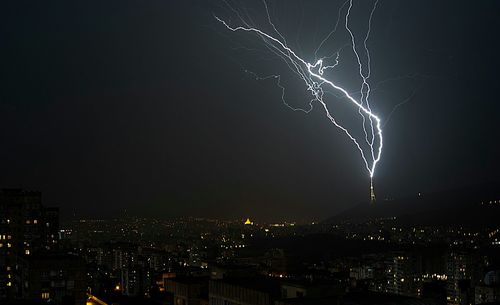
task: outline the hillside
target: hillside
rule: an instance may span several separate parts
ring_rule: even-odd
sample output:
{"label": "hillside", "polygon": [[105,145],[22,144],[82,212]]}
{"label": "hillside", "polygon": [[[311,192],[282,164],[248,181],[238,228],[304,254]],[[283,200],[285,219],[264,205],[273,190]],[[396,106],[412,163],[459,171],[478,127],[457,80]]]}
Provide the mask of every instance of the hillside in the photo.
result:
{"label": "hillside", "polygon": [[447,224],[477,226],[484,224],[491,226],[500,224],[500,183],[488,183],[433,193],[425,194],[420,194],[416,196],[393,200],[379,201],[374,204],[370,204],[365,202],[344,211],[326,220],[325,223],[336,223],[346,221],[358,222],[376,218],[380,218],[397,217],[398,222],[402,224],[413,224],[428,225]]}

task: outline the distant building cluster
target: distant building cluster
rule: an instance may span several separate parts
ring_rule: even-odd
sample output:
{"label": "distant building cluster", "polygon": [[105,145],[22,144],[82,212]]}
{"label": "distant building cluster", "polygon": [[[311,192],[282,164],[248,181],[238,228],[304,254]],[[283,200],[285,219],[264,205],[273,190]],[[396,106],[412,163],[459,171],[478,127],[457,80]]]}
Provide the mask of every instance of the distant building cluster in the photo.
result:
{"label": "distant building cluster", "polygon": [[23,300],[35,304],[87,304],[240,305],[422,304],[435,305],[464,305],[500,302],[500,227],[418,226],[399,223],[395,217],[374,219],[359,222],[323,223],[302,223],[288,222],[260,223],[248,218],[231,221],[196,218],[170,220],[148,219],[122,215],[114,218],[78,218],[59,224],[58,209],[43,207],[40,193],[20,190],[3,190],[0,194],[0,304]]}

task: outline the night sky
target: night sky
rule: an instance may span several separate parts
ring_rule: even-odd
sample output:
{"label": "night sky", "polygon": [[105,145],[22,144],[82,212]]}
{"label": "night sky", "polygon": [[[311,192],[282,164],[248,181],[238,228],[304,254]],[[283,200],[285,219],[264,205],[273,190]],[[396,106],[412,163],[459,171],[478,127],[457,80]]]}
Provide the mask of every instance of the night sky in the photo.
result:
{"label": "night sky", "polygon": [[[309,114],[291,111],[280,100],[281,90],[271,81],[257,81],[243,70],[249,68],[256,73],[282,73],[282,64],[269,54],[255,35],[229,32],[212,17],[215,13],[233,22],[237,21],[222,1],[164,0],[132,1],[12,1],[3,4],[0,13],[0,187],[42,190],[45,204],[60,206],[64,215],[108,216],[122,209],[148,216],[169,217],[189,215],[227,218],[248,216],[259,219],[321,219],[369,199],[369,177],[353,144],[316,109]],[[431,192],[498,179],[500,148],[498,83],[499,59],[500,2],[491,0],[480,1],[380,0],[373,22],[369,45],[372,57],[372,83],[398,78],[381,84],[371,98],[373,110],[385,119],[396,104],[410,96],[410,101],[398,108],[384,129],[385,148],[374,180],[378,198],[410,196],[420,191]],[[305,58],[312,60],[314,48],[333,26],[343,1],[317,0],[269,1],[273,20]],[[356,0],[352,18],[353,28],[362,35],[371,4],[365,7]],[[235,4],[260,21],[263,15],[261,1],[242,1]],[[359,89],[359,79],[346,71],[342,83],[354,92]],[[307,95],[297,89],[289,91],[292,103],[307,104]],[[332,47],[347,43],[347,37],[341,29],[337,40],[332,42]],[[350,53],[346,48],[344,62],[349,65]]]}

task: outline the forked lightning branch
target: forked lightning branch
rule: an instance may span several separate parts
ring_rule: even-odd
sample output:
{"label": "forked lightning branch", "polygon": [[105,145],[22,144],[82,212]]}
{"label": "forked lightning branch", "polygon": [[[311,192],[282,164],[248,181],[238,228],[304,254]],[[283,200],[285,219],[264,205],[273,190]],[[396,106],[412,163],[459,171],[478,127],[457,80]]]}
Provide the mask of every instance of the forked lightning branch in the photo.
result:
{"label": "forked lightning branch", "polygon": [[[330,122],[342,131],[352,141],[359,152],[370,177],[371,185],[370,184],[371,200],[375,200],[373,188],[373,178],[382,154],[383,144],[383,136],[380,118],[372,111],[369,100],[370,96],[370,87],[369,80],[371,73],[371,61],[367,43],[371,30],[371,22],[379,0],[374,2],[368,21],[368,28],[362,42],[362,49],[367,59],[366,65],[363,63],[358,52],[357,40],[349,26],[350,13],[353,6],[353,0],[349,0],[344,3],[339,11],[339,15],[342,8],[348,5],[344,20],[344,26],[350,37],[350,44],[357,62],[357,67],[361,80],[360,96],[359,100],[355,98],[343,87],[331,80],[325,75],[325,71],[336,67],[339,62],[338,51],[334,64],[326,64],[327,57],[309,62],[305,59],[300,57],[288,44],[285,38],[272,21],[266,1],[262,0],[272,32],[266,32],[250,24],[240,15],[238,11],[226,2],[227,6],[235,13],[239,20],[240,24],[234,26],[217,16],[214,17],[229,30],[235,32],[241,31],[256,34],[262,41],[265,47],[284,61],[290,70],[305,83],[305,88],[312,96],[312,101],[309,105],[316,102],[321,106]],[[357,110],[362,119],[362,126],[364,135],[363,139],[359,139],[354,136],[352,131],[340,124],[324,100],[325,88],[332,89],[344,96]],[[337,28],[337,27],[323,40],[317,50],[319,49]],[[366,141],[363,145],[359,141]],[[281,76],[275,75],[278,80]]]}

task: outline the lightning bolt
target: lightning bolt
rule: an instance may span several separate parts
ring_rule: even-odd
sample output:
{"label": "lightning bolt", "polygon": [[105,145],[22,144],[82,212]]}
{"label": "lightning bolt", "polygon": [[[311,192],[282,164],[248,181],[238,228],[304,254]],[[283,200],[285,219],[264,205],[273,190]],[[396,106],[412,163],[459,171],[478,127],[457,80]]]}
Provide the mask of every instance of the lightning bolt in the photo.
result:
{"label": "lightning bolt", "polygon": [[[253,73],[246,70],[258,79],[268,79],[273,78],[277,80],[277,85],[282,89],[282,99],[286,106],[295,111],[302,111],[308,113],[312,110],[312,105],[315,101],[320,105],[328,119],[348,137],[359,151],[365,167],[369,174],[371,189],[373,189],[373,178],[378,164],[381,158],[383,146],[383,136],[381,120],[372,110],[369,101],[371,90],[369,79],[371,75],[371,60],[369,50],[367,46],[371,30],[371,23],[379,0],[375,1],[368,20],[368,29],[363,41],[363,48],[368,62],[364,66],[358,51],[355,37],[349,26],[350,13],[353,6],[353,0],[346,0],[339,10],[337,21],[334,28],[321,42],[314,52],[314,62],[309,62],[298,55],[288,44],[285,38],[272,21],[266,0],[262,0],[267,16],[267,20],[272,29],[272,33],[266,32],[246,22],[238,11],[231,6],[227,1],[223,0],[226,5],[237,15],[241,22],[239,26],[232,26],[224,20],[214,15],[214,18],[230,31],[237,32],[246,32],[256,34],[263,42],[265,47],[279,58],[284,61],[291,71],[299,77],[304,83],[307,91],[312,95],[312,99],[309,103],[309,109],[294,108],[284,100],[285,88],[281,83],[281,75],[275,75],[260,77]],[[359,74],[362,80],[359,101],[355,98],[345,89],[325,76],[325,71],[334,68],[339,64],[340,52],[342,48],[327,57],[316,59],[319,51],[337,30],[342,10],[347,5],[347,11],[345,15],[344,26],[350,37],[350,45],[356,58]],[[325,93],[331,93],[328,89],[332,90],[351,103],[353,107],[357,108],[359,114],[362,118],[362,124],[364,136],[363,140],[367,145],[369,151],[365,152],[361,143],[350,131],[339,123],[332,114],[324,99]],[[325,64],[325,60],[335,56],[334,63],[329,65]]]}

